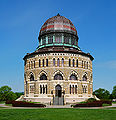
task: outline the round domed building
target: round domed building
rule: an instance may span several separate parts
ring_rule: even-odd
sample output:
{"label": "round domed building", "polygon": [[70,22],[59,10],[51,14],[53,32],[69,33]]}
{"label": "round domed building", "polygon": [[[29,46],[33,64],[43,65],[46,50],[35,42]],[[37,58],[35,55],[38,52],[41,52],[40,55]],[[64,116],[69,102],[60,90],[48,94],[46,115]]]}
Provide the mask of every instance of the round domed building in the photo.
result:
{"label": "round domed building", "polygon": [[93,58],[89,53],[85,53],[81,51],[78,45],[78,37],[76,28],[74,26],[71,21],[63,16],[62,16],[58,15],[48,19],[43,25],[41,28],[38,39],[39,41],[39,45],[35,51],[31,53],[27,53],[24,58],[25,63],[24,84],[24,99],[28,101],[32,101],[36,102],[47,103],[57,105],[61,105],[69,103],[80,102],[92,97],[93,88],[92,69],[92,62]]}

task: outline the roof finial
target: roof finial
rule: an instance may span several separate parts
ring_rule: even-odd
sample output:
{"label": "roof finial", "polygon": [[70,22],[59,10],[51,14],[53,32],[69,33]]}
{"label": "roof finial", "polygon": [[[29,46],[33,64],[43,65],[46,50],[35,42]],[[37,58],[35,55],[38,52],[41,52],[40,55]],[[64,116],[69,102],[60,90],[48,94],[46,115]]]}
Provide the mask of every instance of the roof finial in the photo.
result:
{"label": "roof finial", "polygon": [[60,16],[59,12],[57,15],[58,16]]}

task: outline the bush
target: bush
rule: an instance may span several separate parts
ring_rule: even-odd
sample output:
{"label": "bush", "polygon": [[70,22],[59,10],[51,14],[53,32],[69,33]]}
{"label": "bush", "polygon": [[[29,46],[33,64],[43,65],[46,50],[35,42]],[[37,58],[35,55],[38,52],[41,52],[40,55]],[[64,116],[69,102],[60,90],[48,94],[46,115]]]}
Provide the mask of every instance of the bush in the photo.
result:
{"label": "bush", "polygon": [[84,103],[80,103],[80,104],[73,105],[73,107],[102,107],[103,104],[107,104],[111,105],[112,103],[112,101],[100,100],[102,101],[96,101]]}
{"label": "bush", "polygon": [[30,102],[20,101],[12,101],[12,106],[15,107],[46,107],[46,105],[42,104],[28,103]]}
{"label": "bush", "polygon": [[12,101],[8,100],[4,103],[7,104],[11,104],[15,101],[10,100]]}
{"label": "bush", "polygon": [[88,103],[96,101],[96,99],[94,98],[89,98],[87,101]]}

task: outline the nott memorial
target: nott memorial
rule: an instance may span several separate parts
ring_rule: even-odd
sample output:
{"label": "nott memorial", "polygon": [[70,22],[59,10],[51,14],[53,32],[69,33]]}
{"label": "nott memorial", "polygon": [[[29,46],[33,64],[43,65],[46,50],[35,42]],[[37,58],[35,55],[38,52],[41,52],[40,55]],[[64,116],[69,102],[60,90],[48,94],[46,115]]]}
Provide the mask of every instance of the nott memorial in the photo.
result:
{"label": "nott memorial", "polygon": [[92,97],[93,89],[92,67],[92,62],[94,58],[88,53],[83,52],[78,45],[78,41],[79,39],[76,28],[70,20],[59,14],[49,19],[42,26],[38,37],[39,45],[34,52],[26,54],[23,59],[24,59],[24,100],[28,101],[39,102],[49,104],[58,105],[62,105],[70,103],[80,102]]}

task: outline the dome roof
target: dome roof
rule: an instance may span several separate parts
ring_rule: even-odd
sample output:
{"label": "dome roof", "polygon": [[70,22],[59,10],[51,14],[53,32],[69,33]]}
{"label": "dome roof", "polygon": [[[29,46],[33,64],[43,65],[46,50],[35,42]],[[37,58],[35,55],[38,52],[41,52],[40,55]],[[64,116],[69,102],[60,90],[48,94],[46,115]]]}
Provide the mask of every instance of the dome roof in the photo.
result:
{"label": "dome roof", "polygon": [[71,33],[75,35],[77,35],[77,31],[75,27],[70,20],[64,17],[65,16],[60,16],[60,14],[57,14],[57,15],[53,17],[48,19],[43,25],[40,31],[40,35],[41,35],[52,32],[64,32]]}

